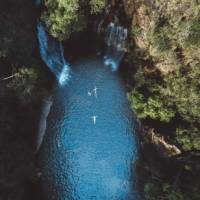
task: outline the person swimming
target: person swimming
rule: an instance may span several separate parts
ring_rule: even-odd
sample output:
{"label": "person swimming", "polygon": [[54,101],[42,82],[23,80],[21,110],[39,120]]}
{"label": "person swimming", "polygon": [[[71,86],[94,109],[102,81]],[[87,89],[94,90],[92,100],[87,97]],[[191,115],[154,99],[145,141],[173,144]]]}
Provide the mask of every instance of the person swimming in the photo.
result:
{"label": "person swimming", "polygon": [[98,116],[92,116],[93,121],[94,125],[96,124],[96,120]]}
{"label": "person swimming", "polygon": [[97,93],[98,87],[97,89],[96,85],[92,91],[88,91],[87,95],[90,96],[92,96],[93,93],[94,95],[97,99]]}
{"label": "person swimming", "polygon": [[89,90],[88,92],[88,96],[92,96],[92,94]]}
{"label": "person swimming", "polygon": [[94,95],[97,99],[97,89],[99,89],[95,86],[94,90],[93,88]]}

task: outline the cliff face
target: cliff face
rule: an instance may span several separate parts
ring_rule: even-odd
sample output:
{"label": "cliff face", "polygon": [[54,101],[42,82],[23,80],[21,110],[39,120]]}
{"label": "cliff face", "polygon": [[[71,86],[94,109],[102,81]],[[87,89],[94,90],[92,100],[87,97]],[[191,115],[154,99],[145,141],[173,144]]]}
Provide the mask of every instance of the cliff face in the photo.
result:
{"label": "cliff face", "polygon": [[[132,21],[130,28],[130,42],[128,56],[129,62],[136,72],[133,76],[135,82],[134,89],[130,94],[130,98],[133,102],[132,106],[140,119],[145,120],[151,120],[162,123],[164,125],[176,122],[174,133],[177,141],[184,151],[200,150],[200,139],[198,135],[200,114],[199,105],[200,105],[199,86],[200,86],[199,79],[200,55],[199,57],[200,47],[200,27],[199,23],[200,17],[200,3],[197,1],[186,1],[188,0],[162,2],[157,0],[153,1],[128,1],[124,0],[124,6],[128,16]],[[188,133],[192,133],[192,137],[188,136],[186,141],[181,137]],[[191,138],[194,137],[196,141]]]}
{"label": "cliff face", "polygon": [[34,30],[36,29],[37,13],[33,1],[19,0],[10,0],[6,1],[0,1],[0,25],[1,29],[0,34],[0,164],[0,199],[10,199],[14,200],[33,199],[39,199],[33,186],[37,183],[37,172],[35,164],[35,158],[33,144],[34,137],[36,133],[37,118],[40,111],[40,101],[42,97],[46,93],[47,85],[44,72],[41,68],[42,64],[39,57],[36,34]]}
{"label": "cliff face", "polygon": [[[172,159],[176,160],[176,165],[182,168],[180,177],[178,171],[164,168],[169,176],[164,178],[159,186],[155,180],[149,180],[150,185],[145,186],[147,190],[153,191],[157,190],[164,194],[166,199],[173,199],[166,194],[171,191],[177,199],[196,199],[200,198],[197,193],[200,189],[199,180],[194,179],[194,175],[200,171],[198,166],[200,146],[200,95],[199,91],[200,83],[200,75],[199,71],[200,65],[200,2],[195,0],[173,0],[167,1],[153,0],[123,0],[125,10],[127,15],[131,22],[130,29],[129,48],[127,58],[132,73],[129,78],[135,83],[129,87],[129,97],[131,101],[133,109],[143,124],[143,132],[142,136],[143,146],[152,145],[160,160]],[[189,187],[179,182],[186,179],[196,188],[196,193]],[[146,198],[154,200],[153,193],[147,192],[151,195]],[[190,192],[194,192],[193,196],[189,195]],[[188,178],[189,174],[194,180]],[[181,195],[181,197],[176,196]]]}
{"label": "cliff face", "polygon": [[127,5],[127,10],[128,16],[132,16],[132,29],[134,36],[135,45],[139,51],[144,51],[147,55],[154,63],[154,67],[161,73],[165,75],[170,72],[174,71],[178,68],[189,65],[192,67],[197,64],[198,64],[200,60],[199,55],[199,20],[200,10],[198,1],[187,1],[189,0],[161,2],[157,0],[151,1],[145,0],[147,1],[132,1],[132,3],[125,1]]}

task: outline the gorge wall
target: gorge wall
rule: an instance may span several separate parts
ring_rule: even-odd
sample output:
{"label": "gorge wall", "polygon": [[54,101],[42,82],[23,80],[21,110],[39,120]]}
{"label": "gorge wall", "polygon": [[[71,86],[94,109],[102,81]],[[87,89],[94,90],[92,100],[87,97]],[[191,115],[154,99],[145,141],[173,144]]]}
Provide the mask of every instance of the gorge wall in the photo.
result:
{"label": "gorge wall", "polygon": [[[200,102],[199,86],[200,48],[200,2],[184,0],[178,1],[161,1],[157,0],[151,1],[146,0],[142,1],[137,0],[131,1],[123,0],[125,11],[130,22],[129,27],[130,32],[129,37],[128,51],[126,59],[129,67],[129,98],[132,103],[132,108],[135,112],[142,123],[141,134],[143,158],[146,160],[148,171],[147,173],[156,178],[146,178],[146,184],[144,188],[146,199],[156,199],[156,194],[160,198],[164,197],[167,199],[199,199],[199,179],[194,176],[199,172],[200,124],[200,112],[199,108]],[[170,167],[172,161],[174,165]]]}
{"label": "gorge wall", "polygon": [[44,65],[39,57],[36,29],[36,25],[38,13],[33,2],[24,0],[15,1],[11,0],[0,2],[0,27],[1,25],[0,37],[0,120],[0,199],[24,200],[25,199],[40,199],[37,194],[41,194],[35,186],[38,185],[38,175],[35,161],[36,159],[34,144],[37,128],[38,116],[40,112],[41,104],[41,100],[47,94],[51,87],[52,77]]}

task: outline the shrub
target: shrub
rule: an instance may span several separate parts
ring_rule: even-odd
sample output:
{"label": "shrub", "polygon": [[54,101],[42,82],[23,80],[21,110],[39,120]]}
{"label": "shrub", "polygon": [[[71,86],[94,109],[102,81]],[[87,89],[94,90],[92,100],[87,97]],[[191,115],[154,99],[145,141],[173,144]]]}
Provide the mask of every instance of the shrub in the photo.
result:
{"label": "shrub", "polygon": [[151,118],[152,119],[158,120],[164,122],[168,122],[174,117],[176,112],[171,108],[166,105],[165,104],[163,99],[159,96],[153,96],[148,98],[148,101],[144,110],[145,115]]}
{"label": "shrub", "polygon": [[159,96],[151,96],[147,98],[143,98],[145,97],[139,92],[135,90],[130,93],[129,98],[131,102],[131,106],[132,108],[136,113],[140,119],[150,118],[151,119],[157,120],[163,122],[168,122],[174,117],[176,112],[171,107],[164,103],[163,99]]}
{"label": "shrub", "polygon": [[154,46],[155,45],[158,49],[158,50],[162,52],[163,51],[169,50],[170,48],[170,41],[167,33],[165,32],[163,27],[158,24],[156,24],[153,30],[152,41]]}
{"label": "shrub", "polygon": [[167,181],[161,180],[163,181],[160,181],[153,179],[150,177],[148,182],[145,184],[144,189],[144,193],[145,199],[150,200],[199,200],[200,196],[199,190],[200,192],[199,177],[197,176],[193,177],[191,177],[185,185],[189,186],[190,184],[189,190],[183,189],[179,187],[174,187],[174,183],[171,183]]}
{"label": "shrub", "polygon": [[32,102],[33,99],[36,98],[37,89],[36,85],[37,85],[38,78],[38,74],[37,73],[34,69],[30,68],[22,67],[16,72],[10,82],[8,82],[7,86],[10,91],[14,92],[15,95],[19,98],[22,103],[28,103]]}
{"label": "shrub", "polygon": [[106,0],[90,0],[89,4],[91,9],[91,14],[96,14],[94,15],[99,14],[102,12],[106,5]]}
{"label": "shrub", "polygon": [[169,102],[171,102],[176,106],[177,110],[177,111],[184,120],[190,123],[197,122],[199,121],[200,117],[200,100],[199,87],[200,85],[198,80],[200,79],[198,67],[197,65],[196,67],[192,68],[188,72],[184,74],[180,72],[172,73],[168,75],[164,78],[165,80],[165,88],[163,88],[161,92]]}
{"label": "shrub", "polygon": [[145,105],[144,100],[144,96],[142,94],[135,90],[134,90],[130,93],[129,94],[129,99],[131,103],[131,107],[133,111],[135,111],[138,117],[138,118],[143,119],[147,116],[143,113]]}
{"label": "shrub", "polygon": [[175,190],[173,188],[170,184],[166,183],[152,182],[148,182],[150,183],[146,183],[144,190],[145,195],[146,199],[151,200],[165,199],[166,200],[186,200],[183,193]]}
{"label": "shrub", "polygon": [[141,28],[137,25],[132,25],[131,30],[131,36],[134,37],[138,37],[136,36],[140,35],[141,31]]}
{"label": "shrub", "polygon": [[193,45],[199,47],[200,45],[200,20],[193,20],[190,25],[189,34],[188,39],[187,37],[187,42],[189,45]]}
{"label": "shrub", "polygon": [[188,129],[180,127],[176,129],[176,138],[177,142],[181,144],[183,149],[186,151],[195,150],[200,150],[200,130],[198,128],[194,127],[188,128]]}
{"label": "shrub", "polygon": [[47,29],[50,34],[54,37],[61,41],[69,38],[72,33],[78,31],[80,31],[84,29],[86,25],[86,21],[84,16],[80,14],[79,13],[79,1],[77,0],[48,0],[50,1],[45,1],[45,6],[46,4],[47,10],[42,14],[41,18],[43,22],[44,20]]}

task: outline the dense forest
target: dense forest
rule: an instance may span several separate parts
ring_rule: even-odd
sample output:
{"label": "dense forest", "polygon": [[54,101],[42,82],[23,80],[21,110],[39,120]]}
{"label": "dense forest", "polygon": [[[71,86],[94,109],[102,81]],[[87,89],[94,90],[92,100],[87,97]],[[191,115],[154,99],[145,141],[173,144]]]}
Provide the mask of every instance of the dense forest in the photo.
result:
{"label": "dense forest", "polygon": [[118,22],[129,29],[129,37],[127,42],[126,53],[121,68],[125,68],[126,73],[127,92],[131,105],[140,125],[138,135],[140,142],[141,155],[136,164],[138,172],[138,191],[142,193],[143,198],[149,200],[200,200],[200,194],[200,137],[200,23],[200,0],[171,0],[167,1],[157,0],[45,0],[39,9],[32,0],[8,0],[0,3],[0,88],[0,160],[1,164],[0,169],[0,199],[39,199],[38,196],[31,195],[38,182],[39,176],[35,162],[36,158],[33,140],[37,129],[37,120],[43,100],[50,94],[54,83],[54,78],[40,59],[36,30],[38,19],[45,24],[46,29],[51,36],[64,43],[77,33],[83,34],[88,28],[93,27],[99,19],[104,18],[108,21],[118,15]]}
{"label": "dense forest", "polygon": [[[130,35],[131,45],[127,58],[131,66],[135,66],[131,79],[133,78],[133,89],[130,87],[129,97],[132,104],[132,108],[135,112],[137,116],[142,122],[144,139],[156,146],[161,162],[165,163],[167,159],[174,159],[175,166],[169,166],[161,173],[166,173],[166,177],[163,177],[159,180],[150,178],[149,182],[145,187],[147,194],[147,199],[199,199],[200,180],[197,176],[199,169],[200,131],[200,112],[199,108],[200,100],[199,86],[200,48],[200,2],[195,0],[191,1],[184,0],[180,1],[156,1],[136,1],[126,9],[133,7],[133,15]],[[178,169],[175,168],[178,164]]]}

